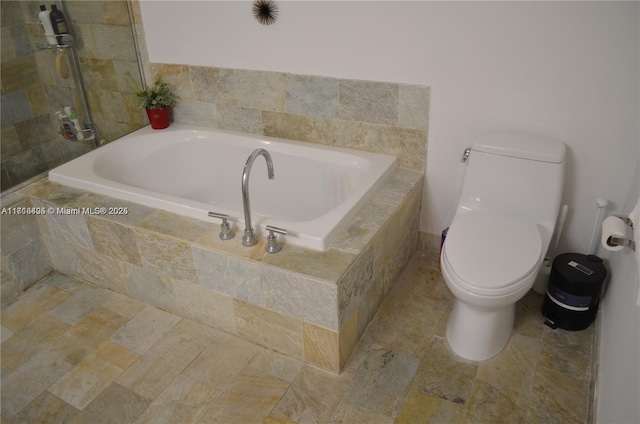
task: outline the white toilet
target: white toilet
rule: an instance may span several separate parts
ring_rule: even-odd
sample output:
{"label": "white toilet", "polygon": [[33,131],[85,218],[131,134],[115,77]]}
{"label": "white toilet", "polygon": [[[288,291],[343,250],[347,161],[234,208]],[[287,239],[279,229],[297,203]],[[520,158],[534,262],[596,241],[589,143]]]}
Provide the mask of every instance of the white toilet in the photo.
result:
{"label": "white toilet", "polygon": [[455,297],[454,307],[448,319],[446,336],[451,349],[461,357],[477,361],[489,359],[499,353],[509,340],[513,326],[515,303],[524,296],[533,285],[551,239],[560,207],[564,180],[565,145],[559,142],[529,135],[509,133],[488,133],[479,137],[469,151],[465,152],[466,167],[456,212],[449,229],[441,254],[441,269],[444,280]]}

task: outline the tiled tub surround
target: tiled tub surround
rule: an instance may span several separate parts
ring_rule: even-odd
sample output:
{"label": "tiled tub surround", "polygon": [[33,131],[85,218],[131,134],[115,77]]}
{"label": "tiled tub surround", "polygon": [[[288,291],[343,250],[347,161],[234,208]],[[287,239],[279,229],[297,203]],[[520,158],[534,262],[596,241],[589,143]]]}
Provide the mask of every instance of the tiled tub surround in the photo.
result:
{"label": "tiled tub surround", "polygon": [[160,76],[174,87],[180,99],[173,111],[173,121],[202,126],[355,149],[397,156],[400,166],[424,172],[430,99],[430,87],[416,85],[342,79],[274,72],[183,65],[150,63],[151,78]]}
{"label": "tiled tub surround", "polygon": [[[402,168],[373,196],[328,252],[320,253],[289,246],[275,256],[265,256],[263,242],[249,251],[236,242],[218,242],[217,226],[81,191],[61,187],[43,180],[20,190],[31,206],[87,207],[128,205],[130,213],[122,216],[47,215],[28,218],[39,222],[41,240],[48,251],[53,269],[130,296],[166,310],[224,330],[283,353],[338,372],[415,246],[425,163],[430,91],[426,86],[350,80],[280,73],[152,63],[149,68],[153,77],[161,74],[177,91],[181,100],[174,110],[174,121],[210,127],[395,155]],[[2,288],[12,298],[21,288],[3,275]]]}
{"label": "tiled tub surround", "polygon": [[126,215],[77,215],[58,213],[37,216],[43,240],[55,269],[184,317],[212,326],[287,355],[338,373],[387,293],[403,269],[416,245],[423,181],[423,173],[398,168],[374,194],[326,252],[318,252],[286,244],[280,253],[271,256],[264,252],[264,239],[252,248],[243,247],[239,237],[225,242],[218,240],[218,225],[55,184],[43,179],[19,191],[32,206],[75,209],[103,206],[126,206],[130,212]]}

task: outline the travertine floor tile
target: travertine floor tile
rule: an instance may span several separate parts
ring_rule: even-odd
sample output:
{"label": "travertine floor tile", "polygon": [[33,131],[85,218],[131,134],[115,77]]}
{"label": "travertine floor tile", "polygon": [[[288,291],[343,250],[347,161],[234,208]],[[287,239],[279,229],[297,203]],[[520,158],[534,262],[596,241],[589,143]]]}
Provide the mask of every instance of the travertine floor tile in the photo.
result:
{"label": "travertine floor tile", "polygon": [[516,303],[516,311],[515,315],[513,333],[516,334],[538,339],[542,338],[544,326],[544,319],[541,314],[541,309],[544,298],[545,297],[532,291],[529,291],[521,300]]}
{"label": "travertine floor tile", "polygon": [[511,398],[513,402],[517,402],[520,393],[527,393],[532,384],[536,368],[538,355],[540,348],[539,340],[517,335],[513,335],[504,350],[495,357],[483,362],[479,363],[476,379],[490,384],[504,394]]}
{"label": "travertine floor tile", "polygon": [[14,335],[14,332],[11,330],[3,326],[1,326],[0,333],[0,338],[2,343],[3,343]]}
{"label": "travertine floor tile", "polygon": [[18,301],[3,309],[1,315],[2,325],[15,332],[21,329],[40,315],[52,308],[70,296],[70,294],[51,286],[44,284],[34,286],[18,299]]}
{"label": "travertine floor tile", "polygon": [[128,319],[110,310],[100,306],[95,309],[53,342],[52,348],[67,360],[72,363],[77,364],[87,355],[96,349],[102,342],[106,340],[122,326]]}
{"label": "travertine floor tile", "polygon": [[200,346],[205,347],[215,340],[220,335],[221,331],[185,318],[182,318],[167,334],[167,336],[176,336],[200,345]]}
{"label": "travertine floor tile", "polygon": [[177,316],[160,310],[152,306],[148,306],[135,316],[111,337],[111,341],[139,354],[143,354],[175,325],[181,319]]}
{"label": "travertine floor tile", "polygon": [[330,421],[331,424],[391,424],[395,421],[391,417],[378,413],[373,412],[361,406],[347,402],[342,400],[336,409]]}
{"label": "travertine floor tile", "polygon": [[1,353],[2,361],[2,367],[11,372],[40,352],[50,347],[54,344],[56,339],[70,328],[69,324],[59,321],[46,315],[41,315],[28,325],[19,331],[2,343]]}
{"label": "travertine floor tile", "polygon": [[113,293],[104,289],[86,286],[76,290],[71,296],[50,310],[47,314],[71,325],[75,324],[92,311],[113,296]]}
{"label": "travertine floor tile", "polygon": [[[446,341],[445,330],[453,299],[440,275],[436,251],[417,251],[354,350],[341,375],[330,373],[227,333],[156,309],[146,304],[54,272],[2,312],[2,424],[63,422],[72,424],[153,423],[205,424],[210,423],[257,423],[274,424],[313,423],[386,424],[393,423],[587,423],[588,416],[592,330],[570,332],[545,328],[540,312],[542,297],[531,292],[517,304],[513,336],[501,354],[485,362],[466,361],[453,354]],[[222,319],[235,319],[230,306]],[[200,307],[211,306],[198,299]]]}
{"label": "travertine floor tile", "polygon": [[399,424],[418,424],[422,423],[426,424],[435,423],[457,423],[461,421],[462,416],[464,409],[464,405],[456,403],[437,397],[431,396],[421,391],[413,390],[409,390],[406,399],[399,412],[395,422]]}
{"label": "travertine floor tile", "polygon": [[102,424],[125,423],[131,423],[147,408],[151,401],[115,383],[111,383],[108,387],[97,396],[70,424]]}
{"label": "travertine floor tile", "polygon": [[416,390],[420,390],[432,396],[441,398],[459,404],[463,404],[467,401],[478,367],[478,363],[462,359],[455,355],[449,348],[445,340],[439,337],[433,337],[430,348],[424,352],[424,355],[411,388]]}
{"label": "travertine floor tile", "polygon": [[135,421],[136,424],[143,424],[143,423],[154,424],[197,423],[205,413],[207,409],[219,396],[221,392],[218,391],[180,374],[149,406]]}
{"label": "travertine floor tile", "polygon": [[155,399],[173,380],[179,374],[202,352],[202,346],[175,336],[165,336],[143,355],[116,380],[117,383],[148,399]]}
{"label": "travertine floor tile", "polygon": [[423,266],[423,260],[428,261],[416,254],[412,259],[402,275],[379,309],[374,321],[370,323],[368,328],[364,335],[366,341],[380,345],[392,350],[420,358],[429,347],[431,343],[431,336],[441,334],[451,302],[444,294],[443,283],[439,277],[439,273],[433,274],[432,267]]}
{"label": "travertine floor tile", "polygon": [[513,401],[511,396],[505,394],[491,385],[480,380],[476,380],[472,389],[465,407],[463,423],[475,423],[482,424],[498,422],[513,423],[523,422],[526,412],[518,408],[517,402]]}
{"label": "travertine floor tile", "polygon": [[446,310],[447,304],[437,303],[427,298],[411,297],[402,306],[396,305],[383,304],[376,316],[376,322],[369,325],[370,329],[369,336],[375,344],[412,356],[420,358],[429,347],[431,343],[431,337],[437,334],[442,319]]}
{"label": "travertine floor tile", "polygon": [[9,375],[3,376],[2,381],[1,406],[1,416],[6,419],[11,419],[74,366],[51,351],[43,350],[34,356]]}
{"label": "travertine floor tile", "polygon": [[188,367],[183,374],[188,377],[201,382],[213,388],[223,390],[240,372],[260,349],[259,347],[239,338],[221,332],[212,343],[205,348],[202,352]]}
{"label": "travertine floor tile", "polygon": [[50,392],[82,411],[85,407],[106,388],[127,368],[138,359],[138,355],[118,345],[105,341],[93,352],[85,358],[49,388]]}
{"label": "travertine floor tile", "polygon": [[47,423],[69,423],[78,415],[80,411],[46,390],[13,418],[12,422],[17,423],[34,423],[38,422]]}
{"label": "travertine floor tile", "polygon": [[542,345],[540,353],[539,362],[546,367],[568,374],[581,379],[588,378],[590,372],[592,328],[590,327],[581,331],[570,331],[559,329],[554,330],[545,326],[543,332]]}
{"label": "travertine floor tile", "polygon": [[147,305],[141,302],[118,293],[112,293],[112,295],[106,302],[102,304],[102,307],[109,309],[126,319],[130,319],[144,309]]}
{"label": "travertine floor tile", "polygon": [[351,378],[347,373],[339,376],[313,367],[305,364],[298,375],[278,403],[271,414],[273,418],[289,420],[295,422],[321,423],[329,420],[335,409],[344,395]]}
{"label": "travertine floor tile", "polygon": [[368,351],[362,367],[356,371],[354,378],[345,395],[345,400],[363,407],[371,411],[395,417],[406,395],[408,387],[416,372],[420,362],[417,358],[383,348],[373,347]]}
{"label": "travertine floor tile", "polygon": [[265,349],[261,349],[250,361],[247,366],[255,370],[258,370],[265,374],[273,376],[283,381],[290,383],[294,380],[302,368],[303,364],[301,360],[294,359],[279,353]]}
{"label": "travertine floor tile", "polygon": [[270,416],[266,418],[263,422],[263,424],[295,424],[295,422],[282,417],[278,417],[271,415]]}
{"label": "travertine floor tile", "polygon": [[225,422],[225,420],[233,421],[258,422],[266,418],[289,386],[289,383],[262,371],[249,367],[245,367],[203,417],[203,422]]}
{"label": "travertine floor tile", "polygon": [[522,397],[520,401],[521,408],[527,411],[527,418],[534,422],[584,423],[587,417],[588,407],[588,394],[589,382],[585,379],[578,379],[572,376],[538,365],[533,384],[531,397]]}

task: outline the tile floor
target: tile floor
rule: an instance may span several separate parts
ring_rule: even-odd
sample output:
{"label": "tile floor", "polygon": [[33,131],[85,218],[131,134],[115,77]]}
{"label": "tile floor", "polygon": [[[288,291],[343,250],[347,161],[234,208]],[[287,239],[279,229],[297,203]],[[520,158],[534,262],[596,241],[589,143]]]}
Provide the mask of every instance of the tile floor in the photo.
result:
{"label": "tile floor", "polygon": [[546,328],[539,313],[542,297],[531,292],[517,306],[514,334],[503,353],[481,364],[463,360],[450,353],[443,334],[452,299],[438,272],[437,255],[418,250],[361,340],[341,376],[334,375],[229,335],[58,273],[50,275],[2,311],[2,381],[1,423],[290,423],[574,423],[587,423],[588,415],[592,329],[570,332]]}

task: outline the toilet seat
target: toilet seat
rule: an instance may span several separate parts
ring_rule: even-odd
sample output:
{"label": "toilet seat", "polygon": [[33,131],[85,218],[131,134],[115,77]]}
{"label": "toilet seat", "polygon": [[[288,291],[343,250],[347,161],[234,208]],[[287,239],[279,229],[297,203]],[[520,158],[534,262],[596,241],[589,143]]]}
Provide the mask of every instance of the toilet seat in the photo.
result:
{"label": "toilet seat", "polygon": [[541,256],[542,242],[539,231],[536,225],[485,211],[470,211],[457,216],[450,228],[443,249],[443,260],[447,268],[456,278],[455,284],[466,291],[481,295],[498,296],[508,294],[520,288],[518,283],[537,270]]}

